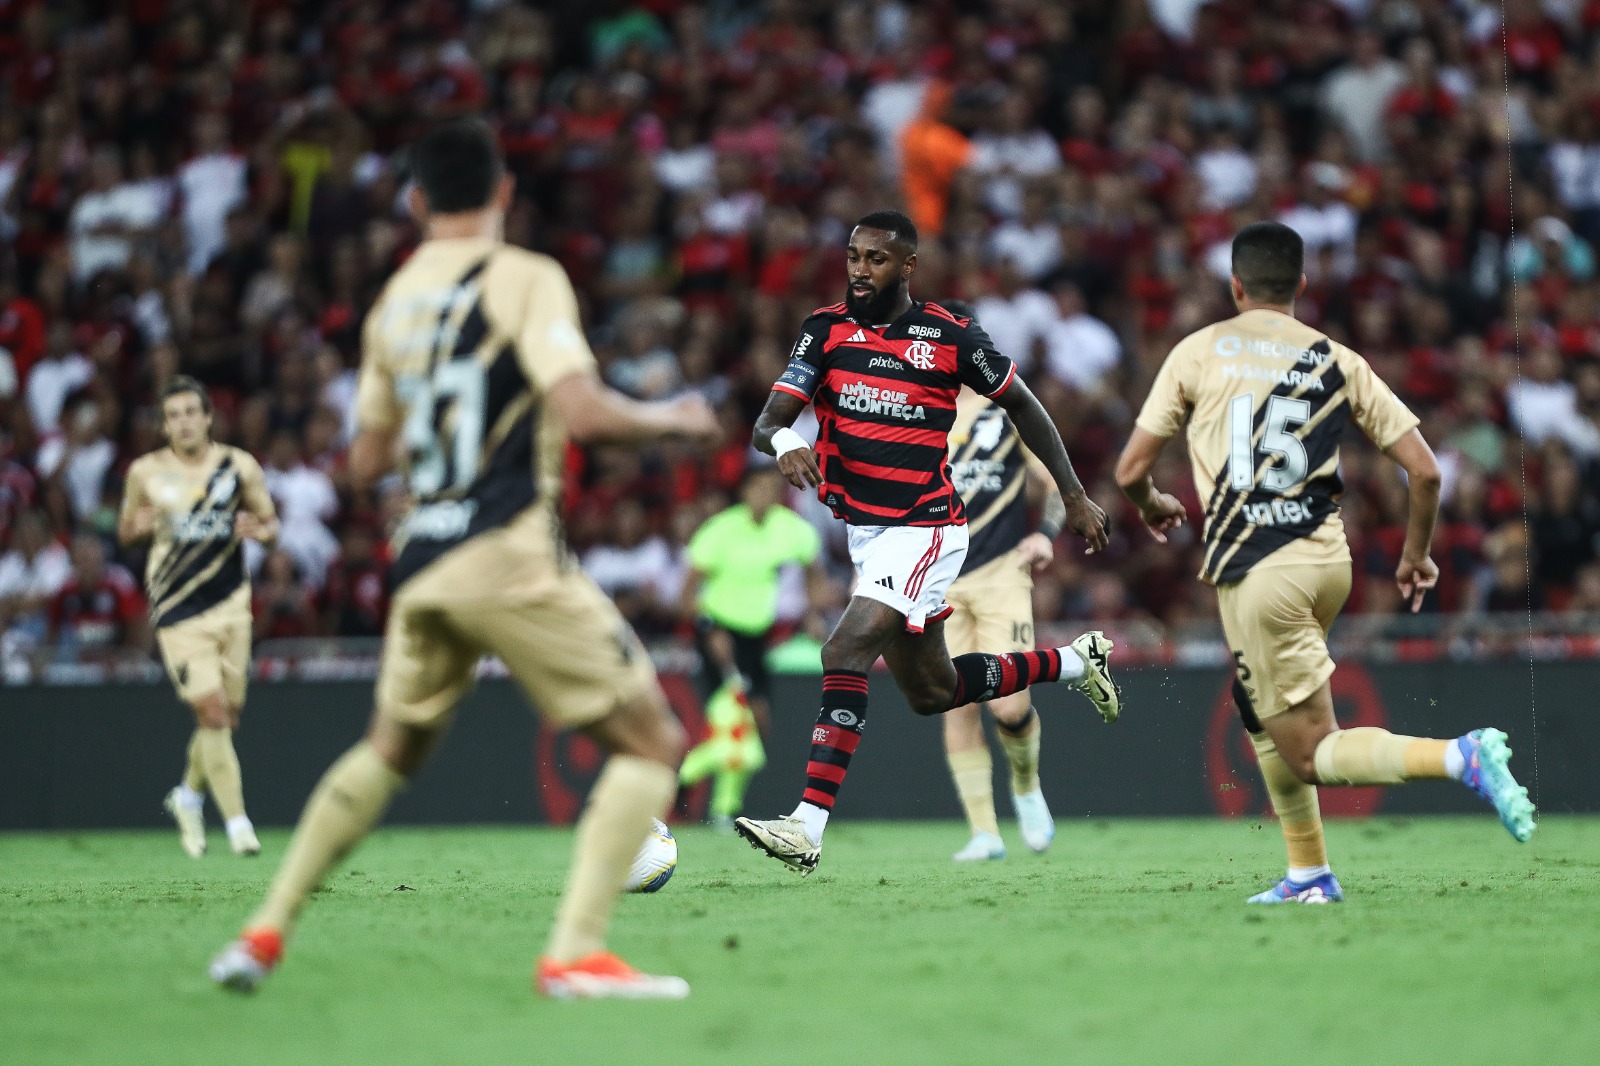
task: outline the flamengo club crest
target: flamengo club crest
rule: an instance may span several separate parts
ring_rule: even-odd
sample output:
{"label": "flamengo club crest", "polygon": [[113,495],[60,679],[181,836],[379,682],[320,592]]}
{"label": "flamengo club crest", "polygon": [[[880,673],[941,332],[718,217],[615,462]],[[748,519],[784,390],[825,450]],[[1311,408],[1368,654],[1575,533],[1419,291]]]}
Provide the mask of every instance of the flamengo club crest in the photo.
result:
{"label": "flamengo club crest", "polygon": [[935,368],[936,363],[934,346],[927,341],[918,339],[910,343],[905,352],[905,359],[917,368],[923,370],[931,370]]}

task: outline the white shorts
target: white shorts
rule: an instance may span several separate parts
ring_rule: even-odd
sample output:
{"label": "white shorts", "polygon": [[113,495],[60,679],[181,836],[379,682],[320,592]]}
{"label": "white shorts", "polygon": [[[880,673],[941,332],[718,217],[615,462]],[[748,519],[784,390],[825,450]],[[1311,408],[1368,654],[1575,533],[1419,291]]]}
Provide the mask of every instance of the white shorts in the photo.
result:
{"label": "white shorts", "polygon": [[921,633],[927,621],[943,619],[949,612],[943,596],[960,573],[968,549],[968,529],[965,524],[934,526],[848,526],[848,548],[859,579],[853,594],[882,602],[905,616],[907,631]]}

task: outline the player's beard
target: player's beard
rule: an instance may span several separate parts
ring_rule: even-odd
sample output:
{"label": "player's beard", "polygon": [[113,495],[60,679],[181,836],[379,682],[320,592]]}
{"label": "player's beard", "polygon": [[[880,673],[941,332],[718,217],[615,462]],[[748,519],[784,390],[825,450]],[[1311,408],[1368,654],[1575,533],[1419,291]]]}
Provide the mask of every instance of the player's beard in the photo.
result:
{"label": "player's beard", "polygon": [[869,325],[884,324],[890,320],[899,295],[898,286],[882,291],[874,291],[870,297],[858,298],[847,285],[845,302],[851,316]]}

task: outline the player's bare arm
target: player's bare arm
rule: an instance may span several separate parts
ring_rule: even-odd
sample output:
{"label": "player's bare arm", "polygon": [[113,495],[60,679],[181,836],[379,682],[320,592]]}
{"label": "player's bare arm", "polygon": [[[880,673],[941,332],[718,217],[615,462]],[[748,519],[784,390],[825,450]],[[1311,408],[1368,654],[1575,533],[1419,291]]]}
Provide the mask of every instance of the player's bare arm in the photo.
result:
{"label": "player's bare arm", "polygon": [[807,445],[780,450],[779,445],[784,442],[775,439],[781,431],[788,430],[792,433],[792,425],[807,405],[807,401],[791,393],[775,390],[770,393],[754,428],[752,442],[756,448],[766,454],[776,456],[780,470],[791,485],[799,489],[819,487],[823,481],[816,451]]}
{"label": "player's bare arm", "polygon": [[1087,555],[1103,550],[1108,541],[1106,513],[1088,497],[1077,476],[1055,424],[1026,384],[1016,378],[1004,391],[994,398],[994,402],[1008,412],[1023,442],[1044,464],[1054,480],[1065,508],[1066,525],[1088,542]]}
{"label": "player's bare arm", "polygon": [[1409,515],[1406,538],[1395,578],[1403,597],[1410,601],[1412,613],[1419,612],[1426,592],[1437,584],[1439,569],[1430,556],[1432,538],[1438,514],[1441,490],[1441,473],[1432,449],[1417,429],[1412,429],[1384,451],[1386,455],[1406,471],[1409,489]]}
{"label": "player's bare arm", "polygon": [[571,438],[580,443],[640,444],[666,437],[678,437],[702,444],[714,443],[720,436],[720,428],[714,410],[700,393],[687,392],[674,399],[656,402],[636,401],[607,386],[592,372],[570,374],[551,386],[546,401],[562,420]]}
{"label": "player's bare arm", "polygon": [[128,546],[149,539],[153,534],[158,515],[156,510],[144,490],[143,479],[138,470],[131,470],[125,486],[123,506],[118,518],[118,538],[121,545]]}
{"label": "player's bare arm", "polygon": [[1166,443],[1165,439],[1136,426],[1119,459],[1115,474],[1116,481],[1123,494],[1139,509],[1143,523],[1159,543],[1167,543],[1166,533],[1184,523],[1187,514],[1181,502],[1171,495],[1159,491],[1155,486],[1151,472]]}
{"label": "player's bare arm", "polygon": [[1066,524],[1067,514],[1065,504],[1048,472],[1043,467],[1030,464],[1027,474],[1029,496],[1042,508],[1038,528],[1020,541],[1017,547],[1020,567],[1025,570],[1038,571],[1049,565],[1054,556],[1054,541]]}
{"label": "player's bare arm", "polygon": [[280,524],[272,498],[267,489],[262,475],[253,462],[249,466],[250,471],[245,480],[241,506],[234,519],[234,533],[240,540],[253,540],[265,546],[270,546],[276,542],[280,531]]}

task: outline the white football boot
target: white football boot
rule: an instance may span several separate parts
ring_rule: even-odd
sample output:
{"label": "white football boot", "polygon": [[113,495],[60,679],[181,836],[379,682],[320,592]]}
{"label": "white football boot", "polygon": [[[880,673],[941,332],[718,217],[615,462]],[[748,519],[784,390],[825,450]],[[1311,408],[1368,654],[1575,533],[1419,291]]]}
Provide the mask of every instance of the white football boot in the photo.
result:
{"label": "white football boot", "polygon": [[810,836],[803,819],[792,814],[778,819],[758,820],[742,817],[734,820],[735,831],[758,849],[798,872],[804,878],[816,869],[820,857],[821,843]]}
{"label": "white football boot", "polygon": [[203,807],[196,807],[183,803],[179,788],[175,787],[164,798],[163,807],[173,819],[180,834],[180,843],[184,851],[192,858],[203,858],[207,848],[204,824]]}
{"label": "white football boot", "polygon": [[548,959],[540,961],[536,974],[535,986],[542,995],[558,999],[682,1000],[691,992],[688,983],[679,977],[646,974],[635,969],[613,954],[603,951],[564,965]]}
{"label": "white football boot", "polygon": [[227,832],[233,853],[240,856],[258,856],[262,848],[251,823],[247,817],[241,815],[235,819],[230,819],[227,825]]}
{"label": "white football boot", "polygon": [[1076,638],[1069,646],[1083,659],[1085,670],[1083,677],[1071,682],[1070,686],[1085,694],[1106,723],[1114,722],[1120,714],[1120,690],[1112,680],[1109,668],[1109,656],[1114,649],[1114,643],[1100,631],[1090,631]]}
{"label": "white football boot", "polygon": [[985,832],[977,832],[963,848],[952,855],[952,860],[956,862],[976,862],[1002,860],[1006,857],[1006,849],[1002,838],[997,835]]}
{"label": "white football boot", "polygon": [[1041,789],[1028,793],[1012,793],[1013,806],[1017,817],[1019,830],[1027,846],[1035,853],[1042,853],[1048,849],[1055,834],[1055,826]]}

